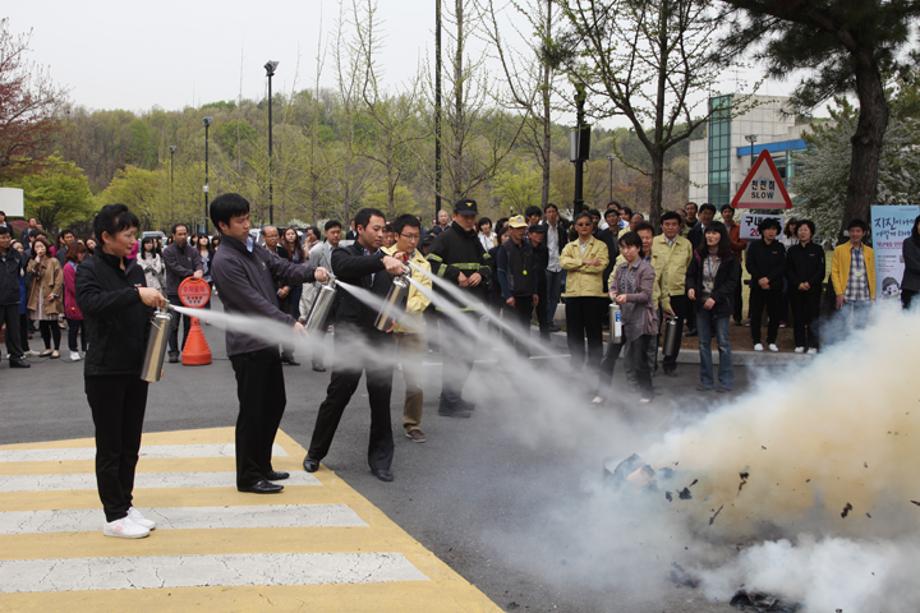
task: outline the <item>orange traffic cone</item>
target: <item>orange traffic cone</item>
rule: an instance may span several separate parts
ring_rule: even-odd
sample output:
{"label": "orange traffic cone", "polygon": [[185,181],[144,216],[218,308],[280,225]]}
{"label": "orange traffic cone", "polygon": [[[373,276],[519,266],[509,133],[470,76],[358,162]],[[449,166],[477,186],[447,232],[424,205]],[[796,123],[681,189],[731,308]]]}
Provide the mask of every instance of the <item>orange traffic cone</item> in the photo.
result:
{"label": "orange traffic cone", "polygon": [[198,318],[193,317],[191,321],[191,327],[184,347],[182,352],[181,361],[183,365],[190,366],[209,365],[212,361],[212,354],[206,340]]}

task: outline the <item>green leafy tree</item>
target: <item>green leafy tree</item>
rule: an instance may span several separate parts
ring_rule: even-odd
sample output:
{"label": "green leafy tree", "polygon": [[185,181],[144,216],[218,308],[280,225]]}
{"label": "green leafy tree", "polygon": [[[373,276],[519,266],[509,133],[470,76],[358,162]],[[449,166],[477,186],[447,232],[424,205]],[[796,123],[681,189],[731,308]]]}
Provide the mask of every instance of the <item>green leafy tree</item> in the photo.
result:
{"label": "green leafy tree", "polygon": [[115,203],[125,204],[137,215],[143,228],[154,228],[165,224],[169,215],[168,190],[168,178],[162,170],[149,170],[130,165],[118,171],[109,185],[95,198],[100,206]]}
{"label": "green leafy tree", "polygon": [[12,185],[23,188],[24,192],[26,214],[37,219],[46,229],[51,230],[65,227],[69,224],[87,219],[93,212],[93,201],[87,178],[84,172],[74,163],[53,155],[42,162],[41,171],[24,177]]}

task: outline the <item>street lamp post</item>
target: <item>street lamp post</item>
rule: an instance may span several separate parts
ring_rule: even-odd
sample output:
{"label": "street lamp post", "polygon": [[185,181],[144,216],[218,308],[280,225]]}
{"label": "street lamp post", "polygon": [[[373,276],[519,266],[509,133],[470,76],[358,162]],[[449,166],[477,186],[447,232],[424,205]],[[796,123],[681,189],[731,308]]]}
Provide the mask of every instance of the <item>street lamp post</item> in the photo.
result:
{"label": "street lamp post", "polygon": [[205,170],[203,190],[203,209],[204,233],[207,234],[208,228],[208,206],[209,184],[209,127],[213,121],[212,116],[205,116],[202,121],[205,129]]}
{"label": "street lamp post", "polygon": [[174,199],[174,157],[177,149],[176,145],[169,145],[170,161],[170,180],[169,201],[170,222],[174,221],[173,216],[175,212]]}
{"label": "street lamp post", "polygon": [[755,161],[754,150],[754,146],[758,139],[758,135],[754,134],[750,134],[743,137],[748,141],[750,145],[750,164],[752,168]]}
{"label": "street lamp post", "polygon": [[442,206],[442,164],[441,121],[442,103],[441,80],[441,48],[441,0],[435,0],[435,85],[435,115],[434,119],[435,125],[435,219]]}
{"label": "street lamp post", "polygon": [[272,109],[272,78],[279,63],[278,61],[268,61],[264,66],[268,81],[268,189],[269,211],[269,223],[273,225],[273,184],[272,180],[273,168],[273,132]]}
{"label": "street lamp post", "polygon": [[576,80],[575,85],[576,119],[576,129],[572,139],[571,154],[572,161],[575,165],[575,179],[573,208],[576,216],[584,209],[583,186],[584,163],[587,158],[586,152],[589,144],[589,133],[584,123],[586,94],[584,84]]}

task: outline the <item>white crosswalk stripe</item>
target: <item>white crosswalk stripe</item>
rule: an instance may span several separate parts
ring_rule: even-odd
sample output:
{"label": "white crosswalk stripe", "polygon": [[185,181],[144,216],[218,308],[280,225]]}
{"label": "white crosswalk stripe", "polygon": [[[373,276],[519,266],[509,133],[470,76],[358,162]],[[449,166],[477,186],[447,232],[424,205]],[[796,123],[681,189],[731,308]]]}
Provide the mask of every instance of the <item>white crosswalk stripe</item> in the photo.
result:
{"label": "white crosswalk stripe", "polygon": [[[0,475],[0,492],[12,492],[66,490],[96,490],[96,475],[85,473],[67,474]],[[135,480],[135,489],[180,488],[236,488],[236,476],[234,472],[191,472],[185,473],[137,473]],[[319,486],[319,482],[313,475],[303,472],[294,472],[283,484],[287,486]]]}
{"label": "white crosswalk stripe", "polygon": [[[309,505],[264,505],[217,507],[183,507],[142,509],[143,515],[157,523],[157,530],[180,529],[273,528],[314,527],[367,527],[366,523],[345,504],[313,504]],[[0,512],[0,534],[54,533],[59,532],[95,532],[100,530],[104,517],[100,509],[58,509],[54,510],[15,512]]]}
{"label": "white crosswalk stripe", "polygon": [[[144,459],[235,457],[235,445],[231,443],[218,444],[145,445],[141,447],[140,457]],[[94,447],[64,447],[62,448],[25,449],[0,450],[0,463],[52,461],[69,461],[94,460],[96,451]],[[288,455],[281,445],[274,444],[272,452],[274,457],[284,457]]]}
{"label": "white crosswalk stripe", "polygon": [[423,581],[429,579],[400,553],[281,553],[269,554],[248,553],[242,554],[123,557],[68,558],[0,561],[0,593],[45,591],[147,589],[210,586],[354,584],[402,581]]}

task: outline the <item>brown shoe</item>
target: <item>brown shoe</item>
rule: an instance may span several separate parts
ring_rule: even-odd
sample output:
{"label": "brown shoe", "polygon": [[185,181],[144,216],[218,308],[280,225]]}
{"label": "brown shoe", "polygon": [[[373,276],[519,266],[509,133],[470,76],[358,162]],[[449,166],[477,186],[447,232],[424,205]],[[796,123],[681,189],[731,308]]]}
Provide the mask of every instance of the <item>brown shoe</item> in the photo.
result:
{"label": "brown shoe", "polygon": [[423,443],[427,441],[426,436],[422,430],[416,428],[405,432],[406,437],[414,442],[419,443]]}

